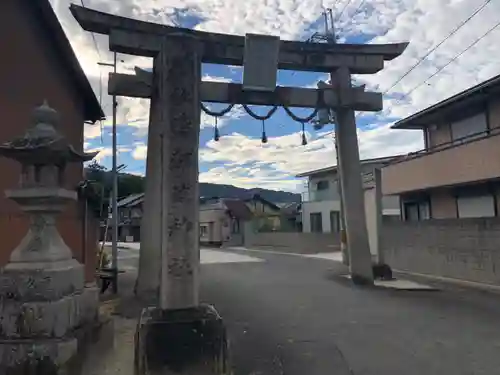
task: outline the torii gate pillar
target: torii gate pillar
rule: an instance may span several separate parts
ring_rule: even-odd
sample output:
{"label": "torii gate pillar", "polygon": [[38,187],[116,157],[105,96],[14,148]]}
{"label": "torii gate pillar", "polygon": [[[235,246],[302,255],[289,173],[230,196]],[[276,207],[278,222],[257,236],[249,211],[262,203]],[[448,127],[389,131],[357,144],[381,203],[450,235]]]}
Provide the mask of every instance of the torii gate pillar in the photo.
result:
{"label": "torii gate pillar", "polygon": [[[151,307],[143,310],[137,329],[136,346],[135,373],[139,375],[148,375],[182,373],[210,375],[226,373],[227,349],[226,332],[222,320],[213,307],[199,304],[198,292],[199,258],[199,223],[198,155],[200,123],[199,90],[201,79],[201,61],[197,41],[173,36],[162,37],[160,51],[154,61],[152,101],[148,147],[147,176],[145,202],[144,235],[140,251],[150,251],[161,254],[154,265],[140,264],[149,270],[145,284],[138,284],[138,292],[147,287],[156,287],[160,278],[159,307]],[[151,272],[152,268],[159,272]]]}
{"label": "torii gate pillar", "polygon": [[[354,108],[340,107],[335,110],[336,116],[336,139],[338,150],[338,158],[337,162],[341,177],[341,196],[345,218],[346,231],[349,254],[349,263],[351,278],[357,284],[373,284],[372,262],[367,228],[359,151],[355,113]],[[331,74],[332,83],[337,89],[338,94],[342,100],[343,94],[352,90],[351,75],[347,67],[341,67]]]}
{"label": "torii gate pillar", "polygon": [[[148,145],[147,175],[145,201],[145,212],[151,213],[144,218],[145,222],[143,226],[145,233],[140,251],[159,251],[162,267],[157,260],[154,268],[149,267],[145,285],[138,284],[138,291],[157,286],[160,279],[159,302],[163,309],[187,308],[198,305],[199,232],[198,154],[200,125],[199,94],[199,85],[201,81],[201,61],[196,42],[171,36],[162,38],[161,50],[154,61],[152,106]],[[150,272],[154,269],[158,272]]]}

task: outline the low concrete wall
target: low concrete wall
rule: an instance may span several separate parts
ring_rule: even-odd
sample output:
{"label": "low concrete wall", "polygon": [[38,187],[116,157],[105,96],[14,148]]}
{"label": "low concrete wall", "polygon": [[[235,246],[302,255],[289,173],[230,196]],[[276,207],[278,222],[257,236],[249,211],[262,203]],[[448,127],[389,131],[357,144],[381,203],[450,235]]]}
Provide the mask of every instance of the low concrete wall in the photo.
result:
{"label": "low concrete wall", "polygon": [[233,234],[235,233],[231,234],[229,239],[223,242],[222,245],[224,247],[238,246],[242,246],[244,245],[243,234]]}
{"label": "low concrete wall", "polygon": [[263,233],[256,233],[247,231],[244,238],[246,247],[263,248],[280,252],[303,253],[309,254],[314,253],[340,251],[340,234],[336,233],[295,233],[285,232]]}
{"label": "low concrete wall", "polygon": [[400,222],[384,223],[382,227],[382,247],[386,263],[395,269],[425,274],[459,279],[476,282],[500,285],[500,218],[482,218],[480,219],[454,219],[432,220],[417,222]]}

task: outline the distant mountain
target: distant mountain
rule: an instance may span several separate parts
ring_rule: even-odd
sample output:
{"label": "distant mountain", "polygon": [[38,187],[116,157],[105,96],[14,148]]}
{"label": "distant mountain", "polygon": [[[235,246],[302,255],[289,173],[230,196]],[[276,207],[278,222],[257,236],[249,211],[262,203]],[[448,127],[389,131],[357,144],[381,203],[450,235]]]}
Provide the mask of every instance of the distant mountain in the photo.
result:
{"label": "distant mountain", "polygon": [[252,196],[256,194],[269,201],[274,203],[301,202],[301,196],[302,195],[288,192],[271,190],[258,188],[248,189],[236,187],[232,185],[227,185],[207,183],[200,183],[200,196],[207,197],[239,198],[244,199]]}
{"label": "distant mountain", "polygon": [[[301,195],[288,192],[271,190],[258,188],[248,189],[241,188],[230,185],[215,184],[209,183],[200,183],[200,197],[238,198],[243,199],[248,198],[256,194],[269,201],[275,203],[301,202]],[[144,192],[145,182],[144,177],[123,173],[119,173],[118,184],[118,191],[119,197],[123,198],[132,194],[140,193]],[[103,185],[104,195],[109,197],[111,184],[111,173],[103,167],[94,162],[86,168],[87,179],[96,181]]]}

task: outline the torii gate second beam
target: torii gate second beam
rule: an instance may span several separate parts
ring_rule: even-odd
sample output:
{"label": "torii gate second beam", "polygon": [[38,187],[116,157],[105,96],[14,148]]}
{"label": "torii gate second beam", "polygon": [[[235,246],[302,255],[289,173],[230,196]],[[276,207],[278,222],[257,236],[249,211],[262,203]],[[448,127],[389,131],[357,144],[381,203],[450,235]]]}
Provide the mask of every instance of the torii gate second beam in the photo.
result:
{"label": "torii gate second beam", "polygon": [[[201,102],[226,103],[257,105],[272,105],[305,108],[317,108],[322,101],[327,108],[348,107],[358,111],[379,111],[383,109],[381,93],[373,92],[364,92],[365,86],[354,87],[349,91],[350,95],[342,97],[342,101],[334,89],[317,89],[290,87],[277,87],[274,92],[267,92],[245,91],[241,84],[209,81],[202,81],[199,89]],[[141,98],[152,98],[153,73],[136,68],[136,75],[113,73],[109,75],[108,93],[111,95]]]}

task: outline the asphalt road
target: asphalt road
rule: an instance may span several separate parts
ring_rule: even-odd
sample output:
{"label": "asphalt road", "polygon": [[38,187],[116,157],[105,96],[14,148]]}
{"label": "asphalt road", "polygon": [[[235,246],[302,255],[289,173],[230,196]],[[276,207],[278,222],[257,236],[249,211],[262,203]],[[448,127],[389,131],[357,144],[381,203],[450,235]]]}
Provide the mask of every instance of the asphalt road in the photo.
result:
{"label": "asphalt road", "polygon": [[265,262],[222,264],[207,264],[202,266],[202,299],[214,304],[227,323],[231,341],[235,375],[324,375],[328,374],[385,375],[445,375],[500,374],[500,296],[469,291],[449,290],[431,292],[374,290],[355,287],[336,275],[345,271],[342,265],[330,261],[293,256],[258,253],[249,253]]}
{"label": "asphalt road", "polygon": [[[367,375],[466,375],[500,375],[500,295],[451,288],[439,291],[395,291],[355,287],[339,275],[346,271],[342,265],[332,261],[295,256],[228,250],[229,255],[226,260],[223,252],[211,253],[206,251],[201,271],[202,278],[201,297],[203,301],[214,305],[226,322],[230,339],[234,375],[342,375],[346,374]],[[122,252],[123,263],[132,269],[136,264],[132,250]]]}

